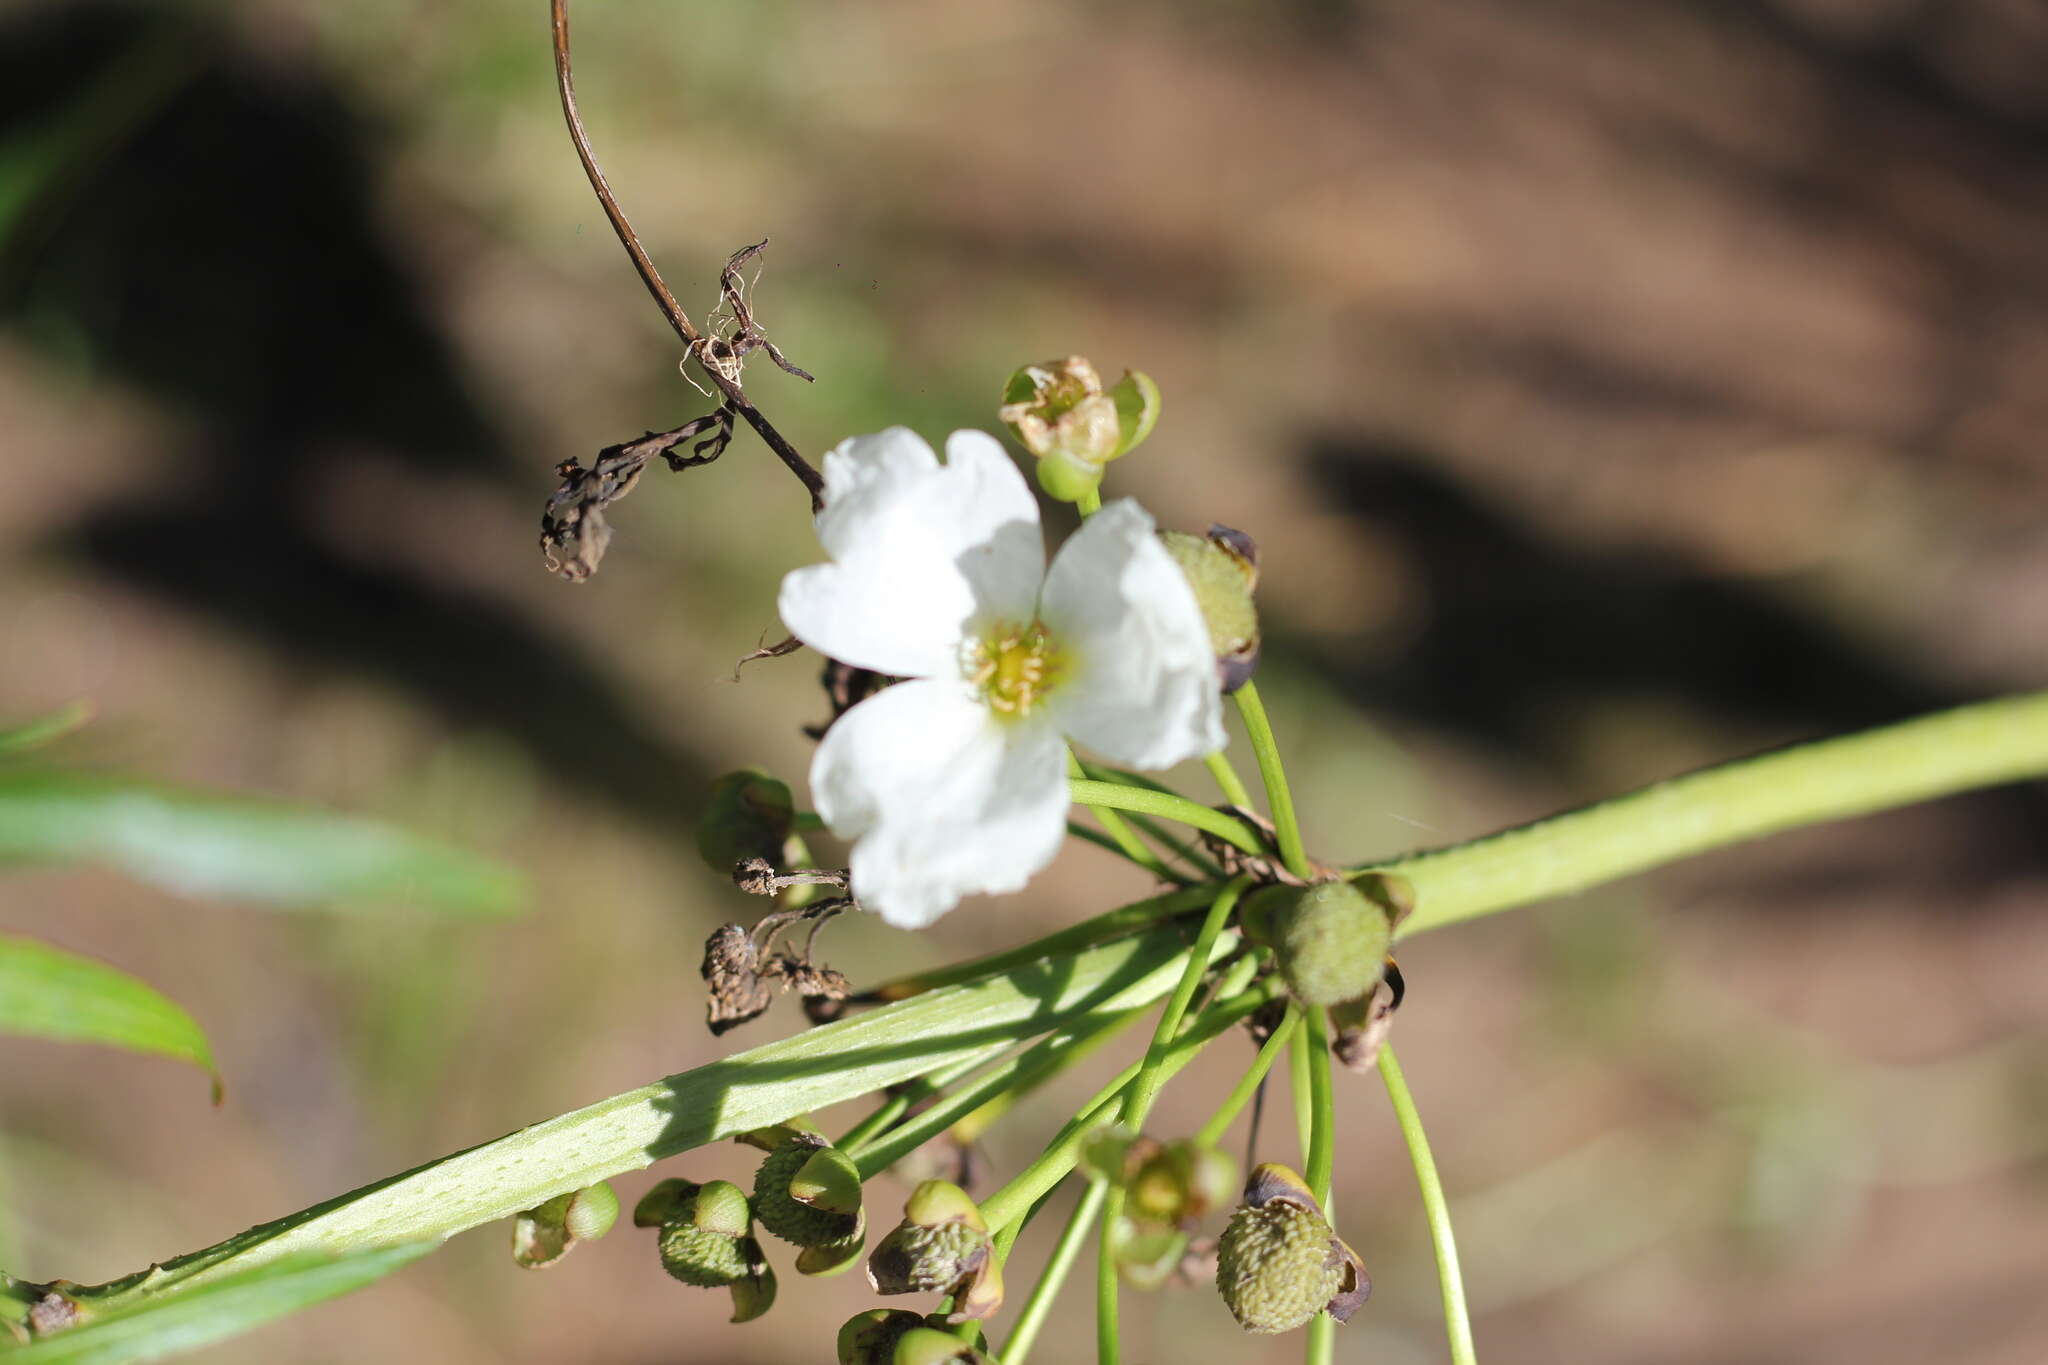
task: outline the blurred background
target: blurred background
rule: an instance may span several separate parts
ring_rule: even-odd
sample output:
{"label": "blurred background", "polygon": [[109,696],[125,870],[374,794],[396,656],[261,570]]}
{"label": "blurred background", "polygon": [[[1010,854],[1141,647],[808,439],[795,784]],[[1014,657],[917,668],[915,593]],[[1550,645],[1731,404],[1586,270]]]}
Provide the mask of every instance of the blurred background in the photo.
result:
{"label": "blurred background", "polygon": [[[576,8],[579,89],[600,157],[669,282],[701,319],[729,251],[770,235],[757,312],[813,388],[757,362],[748,391],[806,453],[882,425],[985,426],[1015,365],[1075,352],[1158,379],[1166,416],[1111,482],[1175,526],[1238,525],[1263,544],[1266,691],[1318,852],[1348,860],[1459,839],[1716,760],[2048,680],[2048,8],[2028,0],[1265,0],[583,3]],[[706,411],[584,184],[559,121],[540,0],[101,2],[0,3],[0,718],[90,697],[101,718],[62,752],[75,763],[377,814],[512,860],[535,887],[524,918],[489,926],[406,912],[310,917],[177,899],[106,873],[13,873],[0,886],[0,925],[108,959],[179,999],[212,1034],[229,1090],[218,1110],[189,1070],[116,1053],[0,1041],[0,1264],[29,1278],[107,1279],[471,1143],[800,1026],[792,1004],[717,1044],[702,1028],[701,940],[749,905],[695,860],[690,829],[708,776],[759,762],[799,785],[823,701],[810,657],[732,666],[766,635],[779,574],[817,556],[799,489],[745,430],[716,466],[643,479],[598,577],[574,587],[545,573],[534,535],[558,463]],[[1514,1362],[2038,1364],[2048,1353],[2048,802],[2019,788],[1777,839],[1600,893],[1415,940],[1397,1037],[1451,1189],[1483,1350]],[[624,1228],[540,1276],[515,1269],[494,1227],[373,1288],[212,1352],[217,1361],[823,1361],[835,1323],[872,1301],[858,1277],[798,1284],[762,1323],[726,1328],[727,1299],[667,1282],[644,1235]],[[1338,1358],[1397,1365],[1443,1358],[1433,1274],[1413,1180],[1376,1081],[1344,1085],[1339,1220],[1377,1282]],[[822,954],[859,979],[1017,942],[1145,890],[1106,854],[1076,845],[1023,896],[967,905],[923,936],[841,922]],[[1142,1297],[1126,1309],[1133,1360],[1290,1361],[1300,1342],[1238,1338],[1211,1292]],[[1166,1093],[1159,1128],[1198,1123],[1250,1053],[1229,1042]],[[1015,1169],[1096,1079],[1052,1091],[989,1142],[996,1170]],[[1039,1354],[1080,1359],[1090,1327],[1079,1306]],[[736,1148],[675,1163],[698,1180],[749,1168]]]}

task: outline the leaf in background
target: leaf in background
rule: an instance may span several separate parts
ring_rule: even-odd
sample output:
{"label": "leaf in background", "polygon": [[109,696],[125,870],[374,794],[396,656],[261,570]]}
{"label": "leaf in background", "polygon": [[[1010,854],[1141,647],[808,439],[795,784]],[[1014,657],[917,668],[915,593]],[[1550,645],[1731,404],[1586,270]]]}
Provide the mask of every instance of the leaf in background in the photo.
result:
{"label": "leaf in background", "polygon": [[95,1043],[167,1056],[199,1065],[213,1077],[217,1102],[221,1085],[207,1040],[197,1024],[177,1005],[138,979],[95,961],[28,939],[0,934],[0,1032],[54,1040]]}
{"label": "leaf in background", "polygon": [[0,1346],[0,1357],[20,1365],[121,1365],[158,1360],[214,1343],[370,1283],[424,1255],[439,1245],[438,1241],[375,1249],[341,1256],[303,1252],[159,1301],[144,1300],[139,1307],[101,1318],[94,1318],[10,1352]]}
{"label": "leaf in background", "polygon": [[248,899],[292,907],[378,900],[414,904],[451,912],[502,914],[516,909],[522,892],[517,874],[502,865],[375,821],[278,804],[202,796],[122,780],[46,773],[0,773],[0,862],[98,861],[179,893]]}
{"label": "leaf in background", "polygon": [[91,719],[93,712],[91,703],[79,699],[47,715],[6,730],[0,730],[0,756],[7,756],[41,747],[62,737],[81,727]]}

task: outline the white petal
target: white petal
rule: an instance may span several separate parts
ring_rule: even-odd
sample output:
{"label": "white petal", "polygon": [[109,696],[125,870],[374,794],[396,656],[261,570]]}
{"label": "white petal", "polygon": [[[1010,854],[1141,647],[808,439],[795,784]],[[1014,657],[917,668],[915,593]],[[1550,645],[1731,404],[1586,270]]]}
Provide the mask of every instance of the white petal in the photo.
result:
{"label": "white petal", "polygon": [[1215,657],[1194,593],[1155,534],[1152,519],[1131,499],[1105,505],[1063,545],[1047,576],[1040,613],[1066,659],[1069,674],[1049,700],[1061,728],[1081,743],[1115,762],[1155,769],[1223,747],[1224,737]]}
{"label": "white petal", "polygon": [[960,666],[959,642],[976,624],[996,619],[1028,619],[1045,564],[1035,502],[1014,463],[994,440],[981,433],[954,433],[943,466],[921,438],[901,427],[844,442],[824,458],[825,504],[817,519],[818,534],[833,562],[796,571],[785,578],[778,607],[790,633],[833,659],[900,676],[948,675]]}
{"label": "white petal", "polygon": [[834,833],[852,839],[852,886],[862,905],[901,928],[927,925],[968,894],[1016,891],[1053,858],[1064,837],[1068,799],[1062,742],[1056,728],[1042,719],[1000,721],[958,681],[936,679],[900,683],[857,705],[832,725],[813,760],[810,783],[819,812]]}

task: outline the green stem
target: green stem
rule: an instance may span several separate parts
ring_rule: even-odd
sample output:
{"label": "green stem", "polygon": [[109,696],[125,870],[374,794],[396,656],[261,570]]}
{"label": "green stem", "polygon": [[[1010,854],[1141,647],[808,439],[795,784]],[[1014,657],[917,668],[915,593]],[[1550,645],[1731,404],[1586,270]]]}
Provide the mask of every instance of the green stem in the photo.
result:
{"label": "green stem", "polygon": [[1217,940],[1250,879],[1242,876],[1227,884],[1215,899],[1199,931],[1182,976],[1162,1012],[1151,1043],[1122,1105],[1121,1122],[1135,1129],[1142,1127],[1161,1085],[1160,1066],[1178,1033],[1187,1009],[1212,960]]}
{"label": "green stem", "polygon": [[1204,761],[1219,789],[1230,804],[1249,810],[1253,804],[1250,792],[1224,752],[1220,750],[1205,756]]}
{"label": "green stem", "polygon": [[1002,1365],[1023,1365],[1062,1287],[1088,1238],[1088,1234],[1101,1211],[1109,1189],[1109,1182],[1099,1178],[1090,1182],[1064,1228],[1048,1262],[1023,1307],[1001,1353]]}
{"label": "green stem", "polygon": [[1264,786],[1282,860],[1288,871],[1301,880],[1309,880],[1312,875],[1278,746],[1255,683],[1248,681],[1232,695],[1253,748]]}
{"label": "green stem", "polygon": [[1304,1019],[1304,1026],[1293,1034],[1289,1051],[1290,1071],[1289,1090],[1302,1166],[1307,1167],[1313,1144],[1313,1117],[1311,1069],[1308,1030]]}
{"label": "green stem", "polygon": [[1100,510],[1101,500],[1099,489],[1091,489],[1081,492],[1075,500],[1080,516],[1085,520]]}
{"label": "green stem", "polygon": [[1476,1353],[1448,1205],[1419,1115],[1391,1045],[1382,1047],[1377,1063],[1417,1176],[1436,1256],[1444,1314],[1453,1365],[1476,1365]]}
{"label": "green stem", "polygon": [[1327,1042],[1327,1011],[1320,1006],[1305,1013],[1299,1045],[1308,1056],[1308,1082],[1310,1105],[1310,1141],[1307,1148],[1305,1179],[1318,1201],[1328,1209],[1331,1203],[1335,1145],[1335,1114],[1330,1051]]}
{"label": "green stem", "polygon": [[[1328,1217],[1335,1222],[1332,1180],[1336,1137],[1331,1057],[1327,1041],[1327,1011],[1319,1006],[1307,1012],[1295,1046],[1305,1061],[1309,1102],[1309,1125],[1304,1178]],[[1330,1365],[1334,1357],[1336,1321],[1324,1312],[1311,1319],[1304,1340],[1304,1365]]]}
{"label": "green stem", "polygon": [[[1199,871],[1216,880],[1224,880],[1225,874],[1217,864],[1189,842],[1175,836],[1149,817],[1133,814],[1129,823],[1172,854],[1181,858]],[[1079,776],[1176,795],[1172,788],[1142,775],[1082,760]]]}
{"label": "green stem", "polygon": [[1113,1183],[1104,1203],[1096,1269],[1096,1311],[1097,1365],[1118,1365],[1120,1358],[1120,1284],[1115,1252],[1116,1232],[1125,1200],[1125,1192],[1121,1184]]}
{"label": "green stem", "polygon": [[1249,1103],[1301,1021],[1298,1008],[1292,1008],[1261,1046],[1250,1067],[1240,1078],[1230,1093],[1197,1134],[1196,1144],[1205,1147],[1217,1146],[1239,1114]]}
{"label": "green stem", "polygon": [[[1022,1172],[980,1204],[983,1219],[993,1232],[1008,1224],[1063,1179],[1077,1161],[1082,1144],[1091,1130],[1106,1118],[1136,1076],[1141,1063],[1134,1061],[1087,1102],[1040,1156]],[[1170,1079],[1212,1041],[1266,1004],[1271,997],[1270,988],[1256,985],[1207,1008],[1172,1046],[1161,1066],[1162,1079]]]}
{"label": "green stem", "polygon": [[1679,777],[1600,803],[1457,846],[1374,863],[1369,869],[1398,873],[1414,885],[1418,909],[1399,929],[1403,936],[1586,889],[1694,854],[1767,834],[1908,804],[1973,788],[2048,776],[2048,692],[2038,692],[1963,707],[1861,733],[1788,748]]}
{"label": "green stem", "polygon": [[[1161,1066],[1180,1028],[1183,1017],[1209,965],[1215,944],[1249,879],[1241,876],[1228,884],[1216,898],[1200,930],[1181,979],[1162,1012],[1152,1042],[1122,1100],[1120,1123],[1134,1130],[1141,1129],[1161,1086]],[[1097,1263],[1097,1328],[1099,1365],[1115,1365],[1119,1358],[1119,1279],[1115,1247],[1126,1193],[1121,1183],[1113,1183],[1108,1193],[1102,1219]]]}
{"label": "green stem", "polygon": [[1177,795],[1113,783],[1073,778],[1069,783],[1074,801],[1093,807],[1107,807],[1172,819],[1216,835],[1242,851],[1256,855],[1266,852],[1254,831],[1241,821]]}
{"label": "green stem", "polygon": [[1137,1020],[1143,1009],[1133,1009],[1102,1016],[1091,1016],[1079,1027],[1047,1037],[1003,1063],[858,1151],[851,1152],[863,1182],[873,1178],[971,1112],[1013,1088],[1029,1086],[1060,1067],[1069,1054]]}
{"label": "green stem", "polygon": [[[1108,835],[1127,859],[1151,872],[1163,881],[1184,883],[1187,879],[1183,875],[1168,868],[1136,835],[1115,810],[1091,804],[1090,810]],[[1087,773],[1076,756],[1069,752],[1067,756],[1068,771],[1073,777],[1087,779]]]}

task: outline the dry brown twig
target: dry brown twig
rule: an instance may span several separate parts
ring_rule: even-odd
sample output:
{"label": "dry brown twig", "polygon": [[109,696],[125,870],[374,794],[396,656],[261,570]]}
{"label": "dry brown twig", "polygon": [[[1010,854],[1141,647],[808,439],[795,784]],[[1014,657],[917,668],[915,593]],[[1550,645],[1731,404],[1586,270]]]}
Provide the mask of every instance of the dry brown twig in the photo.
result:
{"label": "dry brown twig", "polygon": [[[717,459],[731,439],[736,418],[744,420],[805,487],[814,513],[822,506],[822,480],[817,471],[758,410],[742,389],[744,359],[755,350],[763,350],[778,367],[808,381],[814,377],[789,361],[762,331],[747,301],[743,267],[761,253],[767,239],[734,252],[721,273],[721,301],[708,319],[709,332],[696,328],[661,276],[617,200],[593,152],[578,109],[572,78],[567,0],[550,0],[554,59],[559,95],[571,139],[597,199],[648,291],[685,346],[685,363],[694,358],[723,399],[713,413],[673,430],[604,449],[589,470],[572,458],[557,468],[562,480],[543,514],[541,544],[551,570],[574,582],[588,578],[597,568],[611,535],[604,508],[632,490],[647,461],[660,453],[676,471]],[[687,458],[673,452],[682,441],[708,433]]]}

